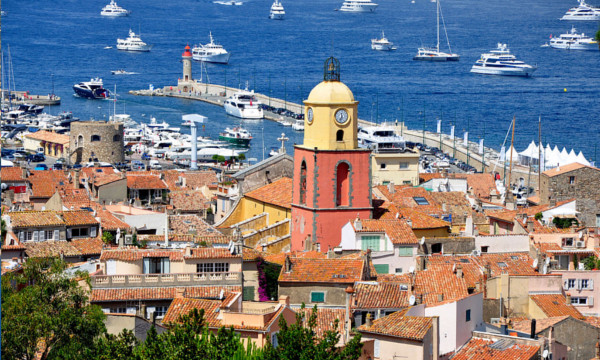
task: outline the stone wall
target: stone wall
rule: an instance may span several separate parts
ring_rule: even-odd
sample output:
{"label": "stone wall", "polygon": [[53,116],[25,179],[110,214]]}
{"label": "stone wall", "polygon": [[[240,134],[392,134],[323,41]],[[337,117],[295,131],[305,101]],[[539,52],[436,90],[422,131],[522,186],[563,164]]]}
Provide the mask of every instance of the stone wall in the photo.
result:
{"label": "stone wall", "polygon": [[[568,346],[568,359],[579,360],[595,359],[595,346],[600,336],[600,329],[584,322],[571,317],[558,323],[553,326],[552,338],[564,345]],[[546,337],[550,337],[550,327],[540,333],[542,335]]]}
{"label": "stone wall", "polygon": [[124,161],[123,124],[114,122],[96,121],[80,121],[71,123],[69,150],[70,148],[70,162],[75,163],[88,162],[90,158],[97,158],[101,162],[115,163]]}
{"label": "stone wall", "polygon": [[[548,203],[552,204],[565,200],[576,199],[577,210],[581,213],[580,218],[586,226],[596,226],[596,215],[600,213],[600,170],[589,167],[583,167],[578,169],[550,177],[542,173],[540,197],[541,204]],[[574,183],[570,184],[570,177],[574,177]]]}
{"label": "stone wall", "polygon": [[436,249],[431,250],[434,244],[442,244],[442,254],[470,254],[475,248],[475,238],[471,237],[436,237],[434,238],[425,238],[425,253],[423,253],[423,249],[419,248],[419,255],[428,254],[432,254]]}

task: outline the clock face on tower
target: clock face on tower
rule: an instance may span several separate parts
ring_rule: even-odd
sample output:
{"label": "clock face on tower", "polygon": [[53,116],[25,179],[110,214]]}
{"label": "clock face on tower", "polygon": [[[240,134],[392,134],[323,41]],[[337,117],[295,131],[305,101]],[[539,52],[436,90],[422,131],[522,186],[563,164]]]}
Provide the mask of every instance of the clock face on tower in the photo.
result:
{"label": "clock face on tower", "polygon": [[341,110],[336,111],[335,116],[336,121],[340,124],[343,125],[349,120],[349,116],[347,111],[343,109],[339,109]]}
{"label": "clock face on tower", "polygon": [[312,124],[313,120],[313,115],[314,117],[313,110],[312,108],[308,108],[307,113],[307,119],[309,124]]}

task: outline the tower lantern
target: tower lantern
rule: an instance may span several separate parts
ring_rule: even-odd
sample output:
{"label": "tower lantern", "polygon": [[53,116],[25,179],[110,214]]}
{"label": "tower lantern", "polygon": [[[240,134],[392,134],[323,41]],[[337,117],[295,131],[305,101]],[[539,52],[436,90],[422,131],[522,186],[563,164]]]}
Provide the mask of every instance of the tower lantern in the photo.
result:
{"label": "tower lantern", "polygon": [[330,57],[325,61],[324,66],[324,81],[340,81],[340,65],[339,61],[335,58],[334,57]]}

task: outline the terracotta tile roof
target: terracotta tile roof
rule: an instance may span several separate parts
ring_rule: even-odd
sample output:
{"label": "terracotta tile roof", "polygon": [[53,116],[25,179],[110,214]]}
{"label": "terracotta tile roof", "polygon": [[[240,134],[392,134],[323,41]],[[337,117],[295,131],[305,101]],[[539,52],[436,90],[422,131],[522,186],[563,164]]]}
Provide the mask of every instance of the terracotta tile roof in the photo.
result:
{"label": "terracotta tile roof", "polygon": [[214,227],[206,222],[199,216],[189,214],[191,215],[169,215],[168,219],[169,221],[169,230],[177,234],[186,234],[193,233],[199,236],[223,235],[223,234]]}
{"label": "terracotta tile roof", "polygon": [[422,341],[429,331],[433,324],[433,318],[429,317],[425,317],[405,316],[406,310],[402,311],[398,311],[379,319],[373,321],[371,326],[363,325],[358,328],[359,331],[365,333],[372,333],[413,340]]}
{"label": "terracotta tile roof", "polygon": [[498,190],[496,186],[494,177],[492,174],[488,173],[462,174],[456,173],[457,174],[452,174],[448,177],[460,179],[466,179],[468,187],[476,197],[483,199],[490,199],[491,192],[494,191],[498,194]]}
{"label": "terracotta tile roof", "polygon": [[100,260],[104,261],[112,259],[123,261],[135,261],[143,259],[145,257],[168,257],[172,261],[183,261],[183,250],[146,249],[140,249],[133,247],[124,247],[117,249],[107,249],[103,251]]}
{"label": "terracotta tile roof", "polygon": [[[493,360],[497,359],[514,360],[527,360],[536,359],[540,350],[540,346],[534,346],[519,344],[510,340],[502,340],[496,341],[478,338],[472,338],[469,342],[460,349],[452,358],[454,360]],[[506,343],[500,349],[495,347],[489,347],[493,344],[500,341],[504,341]]]}
{"label": "terracotta tile roof", "polygon": [[186,184],[188,188],[193,189],[199,189],[206,186],[218,183],[218,179],[216,173],[213,171],[206,171],[192,172],[188,171],[183,173],[186,180]]}
{"label": "terracotta tile roof", "polygon": [[528,253],[523,253],[515,252],[513,253],[483,253],[478,256],[467,255],[457,256],[430,256],[428,259],[429,263],[428,267],[451,269],[456,265],[460,264],[463,269],[464,278],[468,283],[470,287],[474,287],[476,282],[480,281],[480,277],[488,265],[490,270],[490,277],[500,276],[503,272],[512,275],[540,275],[532,266],[535,259],[530,257]]}
{"label": "terracotta tile roof", "polygon": [[428,181],[432,179],[442,178],[444,174],[440,173],[419,173],[419,177],[420,183],[423,183]]}
{"label": "terracotta tile roof", "polygon": [[190,248],[191,255],[185,255],[184,258],[189,259],[211,259],[232,258],[240,258],[242,255],[232,255],[228,248],[221,248],[203,247],[201,248]]}
{"label": "terracotta tile roof", "polygon": [[4,183],[7,182],[23,182],[27,180],[23,177],[23,169],[19,167],[2,167],[0,171],[0,181]]}
{"label": "terracotta tile roof", "polygon": [[392,244],[417,244],[418,241],[411,227],[407,224],[406,220],[402,219],[379,220],[365,219],[361,220],[362,224],[362,229],[357,231],[354,225],[354,221],[350,221],[356,232],[361,233],[365,232],[370,233],[374,232],[379,233],[385,233],[389,237]]}
{"label": "terracotta tile roof", "polygon": [[131,189],[167,189],[167,186],[163,180],[159,176],[155,175],[141,175],[129,173],[127,175],[127,187]]}
{"label": "terracotta tile roof", "polygon": [[588,316],[583,319],[583,321],[584,321],[590,325],[594,326],[595,327],[600,328],[600,317],[592,316]]}
{"label": "terracotta tile roof", "polygon": [[83,238],[81,239],[75,239],[71,241],[72,245],[76,247],[82,255],[100,255],[103,249],[104,244],[101,238]]}
{"label": "terracotta tile roof", "polygon": [[428,306],[432,306],[439,303],[459,300],[469,296],[468,288],[464,278],[460,278],[450,271],[443,269],[436,269],[430,268],[426,270],[416,272],[414,287],[414,293],[418,295],[422,302]]}
{"label": "terracotta tile roof", "polygon": [[284,265],[279,276],[279,282],[324,283],[352,283],[362,280],[363,274],[363,270],[364,260],[332,259],[308,259],[290,258],[291,264],[291,271],[287,273]]}
{"label": "terracotta tile roof", "polygon": [[68,147],[70,139],[68,135],[60,134],[44,130],[41,130],[34,133],[29,134],[25,136],[27,138],[37,140],[49,142],[53,143],[66,145]]}
{"label": "terracotta tile roof", "polygon": [[121,180],[125,180],[120,173],[118,174],[110,174],[102,176],[97,176],[94,178],[94,182],[93,182],[95,186],[101,186]]}
{"label": "terracotta tile roof", "polygon": [[566,304],[566,297],[561,294],[541,294],[539,295],[530,295],[530,297],[541,310],[549,317],[553,317],[569,315],[577,319],[581,319],[585,318],[582,315],[574,306]]}
{"label": "terracotta tile roof", "polygon": [[292,178],[283,177],[271,183],[244,194],[244,196],[258,200],[267,203],[290,209],[291,209],[292,193]]}
{"label": "terracotta tile roof", "polygon": [[81,169],[80,168],[81,174],[81,179],[87,179],[98,178],[110,175],[119,174],[114,168],[110,167],[85,167]]}
{"label": "terracotta tile roof", "polygon": [[[90,297],[90,302],[120,301],[145,300],[166,300],[175,299],[178,287],[157,287],[155,288],[140,288],[118,289],[100,289],[96,288],[92,289]],[[225,293],[232,292],[242,292],[241,286],[202,286],[198,287],[181,287],[178,289],[184,289],[186,297],[201,298],[218,299],[222,289]]]}
{"label": "terracotta tile roof", "polygon": [[[382,281],[378,282],[374,281],[362,282],[358,282],[354,287],[355,293],[352,307],[356,309],[399,309],[409,307],[409,299],[412,294],[410,290],[410,278],[406,277],[408,281],[402,282],[392,281],[394,282]],[[402,291],[401,285],[406,285],[407,289]]]}
{"label": "terracotta tile roof", "polygon": [[[428,258],[429,262],[427,267],[431,269],[442,269],[456,274],[456,270],[459,265],[462,269],[463,277],[468,288],[476,288],[477,283],[483,284],[483,270],[475,261],[471,261],[468,257],[446,256],[432,256]],[[460,260],[464,259],[464,261]]]}
{"label": "terracotta tile roof", "polygon": [[417,209],[403,208],[396,208],[396,212],[402,217],[411,221],[412,223],[412,228],[417,230],[442,228],[451,226],[452,225],[448,222],[440,219],[426,214],[422,212]]}
{"label": "terracotta tile roof", "polygon": [[80,250],[70,242],[64,241],[45,241],[41,242],[27,242],[24,244],[26,248],[25,251],[28,257],[36,258],[55,257],[59,257],[61,253],[65,256],[69,257],[72,256],[80,256],[81,254]]}
{"label": "terracotta tile roof", "polygon": [[169,196],[175,209],[186,211],[199,211],[207,208],[211,206],[211,201],[204,196],[201,191],[197,190],[178,190],[180,191],[171,192]]}
{"label": "terracotta tile roof", "polygon": [[549,170],[544,171],[542,174],[551,177],[564,174],[578,169],[585,168],[589,168],[595,170],[600,170],[594,167],[588,166],[578,163],[572,163],[566,165],[557,167]]}
{"label": "terracotta tile roof", "polygon": [[96,215],[100,218],[100,223],[103,230],[112,231],[116,231],[117,229],[126,230],[130,228],[130,225],[124,222],[110,212],[99,207],[96,211]]}
{"label": "terracotta tile roof", "polygon": [[218,318],[220,314],[219,309],[222,303],[221,300],[212,300],[188,298],[174,298],[163,319],[163,323],[167,324],[170,323],[177,323],[180,317],[187,314],[194,309],[204,309],[204,322],[210,327],[221,327],[221,320]]}
{"label": "terracotta tile roof", "polygon": [[57,190],[62,189],[69,185],[69,181],[65,175],[64,171],[56,170],[32,170],[28,179],[31,183],[32,193],[31,197],[38,198],[50,198]]}
{"label": "terracotta tile roof", "polygon": [[[317,309],[316,327],[314,329],[316,335],[319,339],[324,335],[326,331],[333,331],[343,336],[344,330],[344,324],[343,320],[345,316],[345,309],[339,308],[323,308],[325,307]],[[292,308],[297,312],[302,313],[306,316],[306,320],[309,317],[313,309],[311,308],[299,309],[301,308]],[[335,325],[335,320],[338,320],[337,327],[333,325]]]}
{"label": "terracotta tile roof", "polygon": [[316,251],[296,251],[294,252],[281,253],[273,254],[268,254],[264,256],[265,261],[281,265],[284,265],[286,256],[290,256],[291,258],[310,259],[326,259],[326,254]]}
{"label": "terracotta tile roof", "polygon": [[63,206],[69,209],[80,209],[84,207],[91,207],[95,204],[90,198],[86,190],[84,189],[63,188],[58,190],[58,193],[62,200]]}
{"label": "terracotta tile roof", "polygon": [[[388,186],[381,185],[376,187],[385,197],[390,202],[397,206],[399,208],[413,208],[425,214],[440,214],[442,209],[441,208],[426,189],[419,187],[399,186],[395,186],[393,193],[389,192]],[[419,205],[414,198],[421,197],[427,201],[428,205]]]}
{"label": "terracotta tile roof", "polygon": [[262,258],[263,254],[257,250],[244,247],[242,250],[243,260],[244,261],[256,261]]}
{"label": "terracotta tile roof", "polygon": [[53,226],[53,227],[65,225],[65,222],[61,216],[56,211],[21,211],[19,212],[10,212],[6,215],[10,216],[10,221],[13,228],[45,227]]}
{"label": "terracotta tile roof", "polygon": [[77,211],[65,211],[62,213],[66,226],[94,225],[99,225],[99,221],[95,219],[94,214],[86,210],[79,210]]}
{"label": "terracotta tile roof", "polygon": [[[542,332],[548,328],[570,317],[568,314],[564,316],[551,317],[543,319],[536,319],[536,335]],[[513,329],[519,331],[524,332],[529,334],[531,331],[531,320],[528,319],[519,321],[513,323]]]}

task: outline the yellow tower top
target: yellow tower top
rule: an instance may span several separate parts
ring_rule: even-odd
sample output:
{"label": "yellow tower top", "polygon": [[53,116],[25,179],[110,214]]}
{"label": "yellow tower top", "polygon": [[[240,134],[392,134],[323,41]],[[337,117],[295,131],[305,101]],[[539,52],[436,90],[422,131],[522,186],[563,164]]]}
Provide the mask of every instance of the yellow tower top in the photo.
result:
{"label": "yellow tower top", "polygon": [[357,128],[358,116],[357,111],[358,101],[355,101],[352,91],[346,85],[339,81],[340,77],[339,62],[336,58],[330,57],[325,61],[324,70],[324,81],[314,87],[305,101],[305,126],[303,147],[312,149],[316,148],[324,150],[349,150],[357,148]]}

